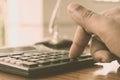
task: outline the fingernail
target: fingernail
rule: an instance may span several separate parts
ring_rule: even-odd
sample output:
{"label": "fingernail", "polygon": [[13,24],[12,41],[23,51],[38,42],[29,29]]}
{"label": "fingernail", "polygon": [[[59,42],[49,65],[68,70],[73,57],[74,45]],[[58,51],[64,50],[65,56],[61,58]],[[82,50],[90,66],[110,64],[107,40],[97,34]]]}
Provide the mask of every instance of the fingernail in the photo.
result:
{"label": "fingernail", "polygon": [[109,52],[105,50],[101,50],[97,51],[95,54],[94,52],[95,57],[98,62],[104,62],[102,63],[106,62],[110,62],[114,60],[113,59]]}
{"label": "fingernail", "polygon": [[103,62],[104,63],[108,61],[103,57],[101,57],[100,62]]}
{"label": "fingernail", "polygon": [[103,58],[105,57],[100,56],[98,57],[96,57],[96,61],[104,63],[105,62],[107,61]]}
{"label": "fingernail", "polygon": [[74,13],[73,12],[78,10],[79,8],[80,10],[80,6],[82,9],[82,5],[81,7],[78,3],[72,3],[68,5],[68,8],[67,8],[70,13]]}
{"label": "fingernail", "polygon": [[102,57],[100,62],[104,63],[107,62],[111,62],[113,60],[109,59],[108,59],[104,57]]}

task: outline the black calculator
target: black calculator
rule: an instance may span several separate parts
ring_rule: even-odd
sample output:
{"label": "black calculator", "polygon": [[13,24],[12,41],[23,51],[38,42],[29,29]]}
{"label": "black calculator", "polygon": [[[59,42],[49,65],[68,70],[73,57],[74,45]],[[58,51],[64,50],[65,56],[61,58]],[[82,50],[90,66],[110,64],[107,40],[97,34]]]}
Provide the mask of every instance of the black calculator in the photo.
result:
{"label": "black calculator", "polygon": [[9,48],[4,48],[0,49],[0,71],[1,71],[14,74],[23,76],[28,77],[36,77],[50,75],[57,73],[65,72],[70,71],[76,69],[80,69],[86,67],[92,66],[95,62],[91,56],[90,54],[84,54],[79,57],[78,57],[74,59],[69,59],[68,56],[68,50],[57,50],[51,49],[42,45],[34,45],[30,46],[17,47]]}

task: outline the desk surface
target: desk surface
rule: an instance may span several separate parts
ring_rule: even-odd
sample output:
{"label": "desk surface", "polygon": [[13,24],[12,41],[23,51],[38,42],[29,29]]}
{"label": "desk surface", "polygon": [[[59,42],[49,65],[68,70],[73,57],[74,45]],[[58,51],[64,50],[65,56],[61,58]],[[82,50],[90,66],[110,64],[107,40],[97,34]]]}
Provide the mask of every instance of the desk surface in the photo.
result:
{"label": "desk surface", "polygon": [[[98,62],[99,66],[95,66],[88,68],[86,68],[70,72],[65,73],[52,76],[41,78],[27,78],[23,77],[10,74],[2,72],[0,72],[0,80],[120,80],[120,69],[119,64],[115,61],[109,64],[108,63],[100,64]],[[104,66],[101,66],[102,65]]]}

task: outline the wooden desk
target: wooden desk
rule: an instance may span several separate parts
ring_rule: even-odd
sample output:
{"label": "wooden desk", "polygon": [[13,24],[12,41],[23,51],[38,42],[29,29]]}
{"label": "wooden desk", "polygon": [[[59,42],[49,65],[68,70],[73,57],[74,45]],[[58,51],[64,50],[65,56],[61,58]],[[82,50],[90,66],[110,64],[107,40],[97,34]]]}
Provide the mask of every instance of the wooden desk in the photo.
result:
{"label": "wooden desk", "polygon": [[120,80],[120,69],[118,64],[114,61],[113,63],[107,64],[106,63],[101,65],[104,65],[104,67],[100,66],[95,66],[88,68],[86,68],[70,72],[56,75],[42,78],[27,78],[23,77],[10,74],[6,73],[0,72],[0,80]]}

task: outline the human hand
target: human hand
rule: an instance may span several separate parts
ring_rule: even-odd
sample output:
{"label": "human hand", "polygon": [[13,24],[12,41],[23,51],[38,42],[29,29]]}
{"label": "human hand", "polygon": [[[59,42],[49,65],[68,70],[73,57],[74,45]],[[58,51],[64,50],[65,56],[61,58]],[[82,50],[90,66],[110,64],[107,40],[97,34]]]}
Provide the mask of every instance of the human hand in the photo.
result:
{"label": "human hand", "polygon": [[87,45],[90,39],[91,37],[92,39],[90,50],[93,57],[96,61],[103,62],[111,62],[113,60],[118,59],[116,60],[120,61],[120,36],[120,8],[114,8],[103,12],[99,14],[87,9],[80,5],[76,3],[73,3],[68,6],[68,11],[73,20],[79,25],[79,26],[76,31],[72,46],[71,46],[70,50],[69,55],[70,58],[74,58],[80,55],[82,55],[81,54]]}

